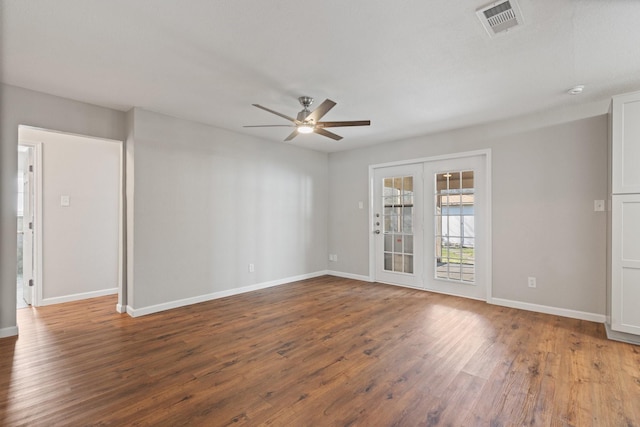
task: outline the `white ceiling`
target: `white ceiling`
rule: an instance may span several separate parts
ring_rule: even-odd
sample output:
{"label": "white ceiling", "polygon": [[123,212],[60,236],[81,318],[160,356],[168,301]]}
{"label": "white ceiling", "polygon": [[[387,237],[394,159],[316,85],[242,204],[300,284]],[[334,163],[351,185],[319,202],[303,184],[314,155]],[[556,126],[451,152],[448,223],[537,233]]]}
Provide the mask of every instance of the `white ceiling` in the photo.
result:
{"label": "white ceiling", "polygon": [[[281,142],[291,131],[285,128],[245,129],[242,125],[287,124],[283,119],[251,106],[255,102],[293,117],[301,109],[296,98],[301,95],[314,96],[317,104],[328,97],[339,104],[325,116],[325,120],[372,120],[371,127],[335,128],[344,139],[338,142],[316,135],[300,135],[292,144],[330,152],[482,123],[573,104],[600,101],[615,94],[640,89],[640,0],[518,0],[526,23],[503,36],[489,38],[474,11],[490,2],[483,0],[406,0],[394,2],[387,0],[264,0],[1,0],[1,79],[5,83],[125,111],[134,106]],[[578,83],[587,86],[582,96],[569,96],[567,90]]]}

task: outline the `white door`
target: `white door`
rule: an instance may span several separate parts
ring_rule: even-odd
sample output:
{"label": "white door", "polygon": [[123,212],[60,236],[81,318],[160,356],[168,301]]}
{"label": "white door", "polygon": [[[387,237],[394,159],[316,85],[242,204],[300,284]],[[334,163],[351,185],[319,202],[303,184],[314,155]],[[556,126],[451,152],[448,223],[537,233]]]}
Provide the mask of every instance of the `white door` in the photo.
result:
{"label": "white door", "polygon": [[374,169],[373,180],[373,226],[375,254],[375,281],[414,287],[422,287],[423,245],[423,205],[422,164],[387,167]]}
{"label": "white door", "polygon": [[611,318],[611,328],[616,331],[640,335],[640,311],[637,306],[640,298],[640,195],[634,194],[625,194],[623,195],[613,195],[612,204],[612,251]]}
{"label": "white door", "polygon": [[34,208],[33,161],[33,149],[29,148],[23,176],[23,222],[22,226],[23,232],[23,252],[22,256],[23,262],[23,297],[26,303],[31,305],[33,300],[34,266]]}
{"label": "white door", "polygon": [[475,156],[425,162],[424,166],[425,194],[425,278],[424,289],[478,299],[487,300],[487,276],[489,255],[488,240],[488,203],[486,155]]}

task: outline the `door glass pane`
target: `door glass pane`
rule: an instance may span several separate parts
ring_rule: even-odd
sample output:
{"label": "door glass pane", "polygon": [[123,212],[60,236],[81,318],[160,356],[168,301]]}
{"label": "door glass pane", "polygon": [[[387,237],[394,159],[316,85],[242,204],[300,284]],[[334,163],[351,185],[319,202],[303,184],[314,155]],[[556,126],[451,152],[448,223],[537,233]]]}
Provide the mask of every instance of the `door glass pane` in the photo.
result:
{"label": "door glass pane", "polygon": [[384,251],[387,252],[391,252],[392,250],[393,239],[393,235],[389,235],[385,234],[384,237]]}
{"label": "door glass pane", "polygon": [[461,264],[462,272],[462,281],[471,282],[473,282],[475,277],[474,265],[465,264]]}
{"label": "door glass pane", "polygon": [[399,232],[401,228],[401,222],[400,224],[401,217],[398,215],[393,214],[395,215],[391,216],[391,230],[389,231],[395,232]]}
{"label": "door glass pane", "polygon": [[395,211],[397,203],[396,202],[396,198],[392,197],[386,197],[384,200],[384,208],[385,214],[390,214]]}
{"label": "door glass pane", "polygon": [[392,271],[393,268],[392,255],[391,253],[386,253],[385,251],[384,256],[384,269],[388,271]]}
{"label": "door glass pane", "polygon": [[413,232],[413,225],[412,221],[413,215],[413,207],[404,207],[403,210],[403,232],[409,234]]}
{"label": "door glass pane", "polygon": [[404,272],[407,273],[413,273],[413,256],[411,255],[404,255]]}
{"label": "door glass pane", "polygon": [[403,253],[402,239],[402,235],[397,234],[399,235],[394,235],[394,247],[393,251],[396,253]]}
{"label": "door glass pane", "polygon": [[394,253],[393,258],[393,271],[398,272],[403,272],[403,255],[401,254]]}
{"label": "door glass pane", "polygon": [[436,266],[436,275],[435,277],[439,279],[448,279],[449,275],[448,274],[448,264],[446,263],[437,263]]}
{"label": "door glass pane", "polygon": [[448,279],[460,281],[461,280],[460,271],[460,263],[450,262],[448,266],[449,271],[448,275]]}
{"label": "door glass pane", "polygon": [[413,176],[386,177],[382,181],[383,190],[382,195],[383,210],[384,256],[384,270],[389,271],[413,274],[413,226],[414,180]]}
{"label": "door glass pane", "polygon": [[403,178],[403,194],[406,195],[412,195],[413,193],[413,178],[412,176],[408,176]]}
{"label": "door glass pane", "polygon": [[386,178],[384,179],[383,180],[383,196],[392,196],[393,194],[393,179],[391,178]]}
{"label": "door glass pane", "polygon": [[400,177],[395,177],[397,178],[393,178],[393,188],[395,193],[399,195],[402,191],[402,178]]}
{"label": "door glass pane", "polygon": [[405,235],[404,238],[404,253],[407,254],[413,254],[413,236],[411,235]]}
{"label": "door glass pane", "polygon": [[461,194],[451,194],[443,197],[445,201],[445,205],[442,210],[442,214],[449,216],[461,216]]}
{"label": "door glass pane", "polygon": [[434,260],[435,278],[442,279],[475,283],[475,224],[474,220],[475,206],[474,171],[451,171],[435,174],[434,246],[435,252]]}
{"label": "door glass pane", "polygon": [[473,171],[464,171],[466,172],[462,172],[462,188],[465,189],[469,189],[473,190],[474,188],[474,176]]}

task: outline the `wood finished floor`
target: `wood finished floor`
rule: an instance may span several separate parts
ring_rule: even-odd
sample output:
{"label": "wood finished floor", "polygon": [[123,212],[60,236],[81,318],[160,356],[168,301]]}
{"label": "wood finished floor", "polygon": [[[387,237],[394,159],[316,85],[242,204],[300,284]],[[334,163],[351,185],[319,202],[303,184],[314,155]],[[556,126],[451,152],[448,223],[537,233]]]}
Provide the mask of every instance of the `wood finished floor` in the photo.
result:
{"label": "wood finished floor", "polygon": [[114,296],[18,311],[20,336],[0,340],[0,426],[166,425],[375,426],[640,426],[640,347],[607,340],[600,324],[489,305],[482,302],[403,288],[325,276],[134,319],[114,312]]}

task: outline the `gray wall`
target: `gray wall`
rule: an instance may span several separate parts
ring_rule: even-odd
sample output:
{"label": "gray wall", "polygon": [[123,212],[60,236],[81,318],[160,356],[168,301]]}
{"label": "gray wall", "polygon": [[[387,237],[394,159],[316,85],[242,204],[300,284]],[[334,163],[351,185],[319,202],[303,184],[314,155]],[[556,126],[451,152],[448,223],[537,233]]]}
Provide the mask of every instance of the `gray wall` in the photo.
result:
{"label": "gray wall", "polygon": [[[133,253],[129,252],[130,274],[128,281],[129,307],[136,309],[284,278],[324,271],[327,267],[328,167],[328,154],[257,139],[211,127],[135,108],[130,119],[133,128],[126,146],[128,167],[133,163],[135,178],[128,181],[128,204],[134,206],[134,216],[129,221],[128,230],[133,236]],[[248,263],[255,264],[255,273],[248,272]]]}
{"label": "gray wall", "polygon": [[[138,308],[326,270],[328,211],[328,158],[327,154],[254,138],[137,109],[125,113],[2,84],[0,111],[1,126],[0,211],[0,336],[16,333],[16,192],[18,126],[24,125],[84,135],[127,141],[127,196],[129,237],[128,248],[129,306]],[[248,273],[248,263],[255,264],[255,272]]]}
{"label": "gray wall", "polygon": [[0,88],[0,304],[0,336],[6,333],[15,333],[16,319],[16,263],[17,157],[18,131],[19,125],[27,125],[66,132],[118,140],[125,140],[125,115],[121,112],[44,94],[2,84]]}
{"label": "gray wall", "polygon": [[[607,165],[607,118],[600,113],[584,120],[562,111],[482,126],[328,155],[246,136],[137,109],[124,113],[9,86],[1,85],[0,108],[0,335],[15,331],[16,275],[16,189],[18,128],[21,124],[79,134],[128,141],[127,169],[135,168],[135,174],[128,174],[127,204],[133,209],[128,221],[133,245],[129,247],[130,306],[137,308],[324,270],[327,253],[337,253],[339,261],[330,265],[331,270],[360,275],[368,275],[368,211],[357,207],[358,201],[368,201],[368,165],[491,147],[493,158],[493,297],[601,314],[605,314],[605,213],[593,211],[593,199],[606,199]],[[526,288],[526,276],[538,277],[537,289]],[[254,274],[246,271],[249,262],[256,264]]]}
{"label": "gray wall", "polygon": [[[493,297],[509,300],[598,314],[605,314],[606,254],[606,213],[593,211],[593,200],[607,198],[607,116],[603,115],[556,124],[547,117],[534,116],[487,125],[344,152],[332,153],[329,159],[330,193],[329,252],[338,254],[338,262],[330,263],[330,270],[351,274],[369,276],[368,241],[368,210],[356,207],[359,200],[368,200],[368,165],[388,162],[489,148],[492,152],[492,191]],[[537,289],[528,289],[527,276],[537,276]]]}

